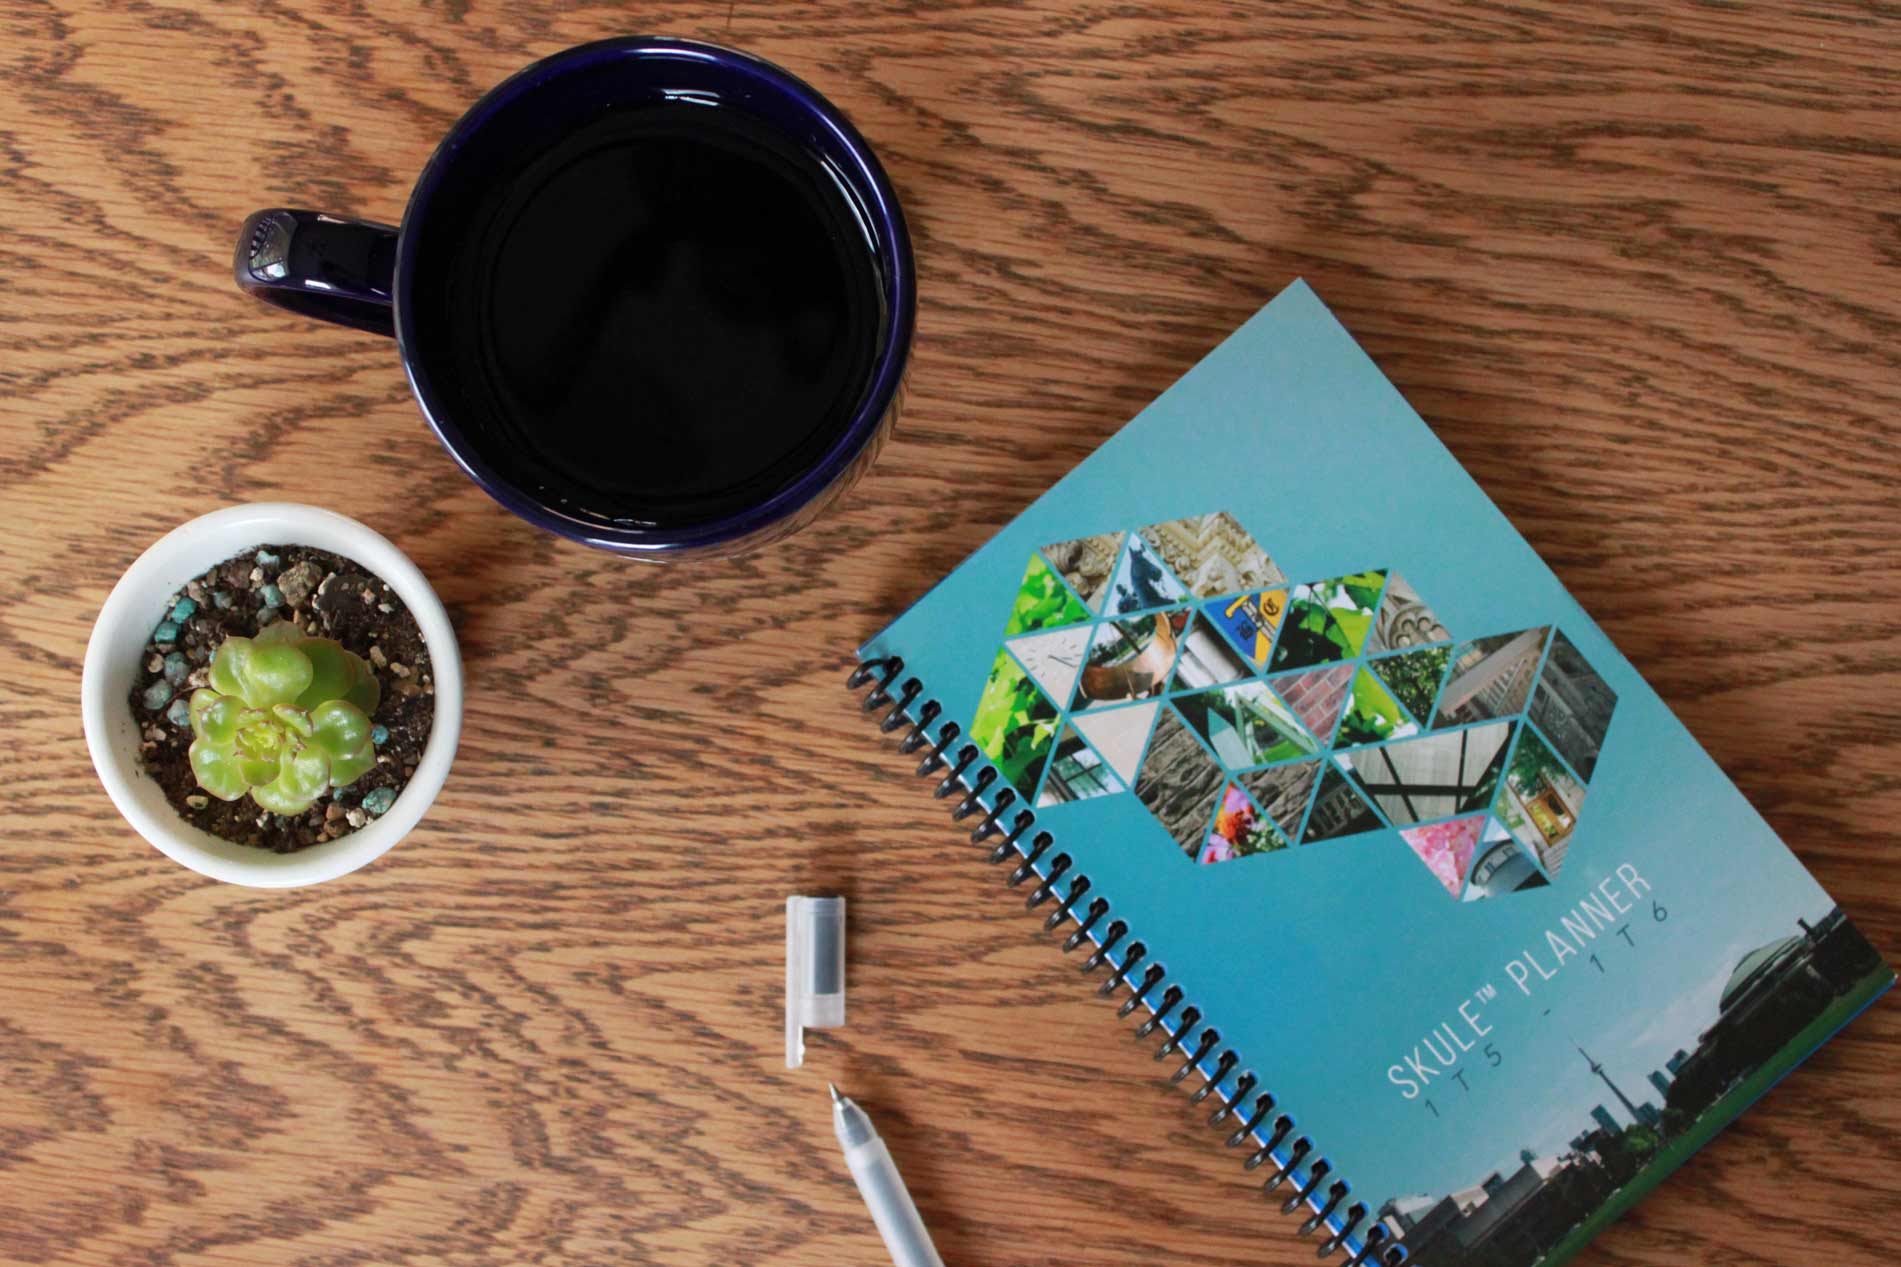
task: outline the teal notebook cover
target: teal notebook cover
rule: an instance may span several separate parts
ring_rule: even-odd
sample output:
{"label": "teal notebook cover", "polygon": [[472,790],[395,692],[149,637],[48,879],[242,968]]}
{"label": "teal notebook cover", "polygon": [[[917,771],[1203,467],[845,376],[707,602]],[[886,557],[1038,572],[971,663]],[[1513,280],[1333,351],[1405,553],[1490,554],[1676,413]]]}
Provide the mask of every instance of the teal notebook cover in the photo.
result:
{"label": "teal notebook cover", "polygon": [[1079,876],[1110,909],[1089,928],[1111,973],[1141,944],[1120,997],[1163,966],[1141,1001],[1216,1088],[1203,1107],[1236,1101],[1222,1134],[1255,1117],[1256,1176],[1278,1174],[1350,1260],[1504,1267],[1563,1261],[1889,985],[1887,966],[1303,282],[1296,282],[861,650],[914,719],[939,702],[920,739],[979,749],[962,773],[1007,829],[1025,808],[1052,843],[1034,862],[1058,905]]}

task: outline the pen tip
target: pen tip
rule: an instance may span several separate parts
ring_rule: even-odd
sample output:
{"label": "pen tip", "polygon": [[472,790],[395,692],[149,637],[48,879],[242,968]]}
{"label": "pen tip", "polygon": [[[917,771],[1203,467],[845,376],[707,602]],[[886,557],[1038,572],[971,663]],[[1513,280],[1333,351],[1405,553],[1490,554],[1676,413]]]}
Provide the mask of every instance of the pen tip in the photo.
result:
{"label": "pen tip", "polygon": [[843,1098],[837,1087],[832,1083],[828,1081],[828,1087],[832,1100],[836,1104],[841,1102]]}

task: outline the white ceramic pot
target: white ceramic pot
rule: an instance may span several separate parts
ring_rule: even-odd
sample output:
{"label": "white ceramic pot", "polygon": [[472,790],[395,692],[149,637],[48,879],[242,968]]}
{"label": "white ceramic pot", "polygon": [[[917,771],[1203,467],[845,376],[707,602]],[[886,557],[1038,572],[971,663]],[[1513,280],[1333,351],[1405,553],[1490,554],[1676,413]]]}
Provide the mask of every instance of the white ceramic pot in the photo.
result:
{"label": "white ceramic pot", "polygon": [[[288,887],[319,883],[353,871],[387,852],[422,819],[447,777],[458,742],[462,714],[463,680],[457,643],[441,601],[416,566],[389,541],[363,524],[326,510],[292,503],[259,503],[222,509],[185,523],[148,548],[125,572],[101,608],[87,648],[82,677],[82,711],[88,748],[101,781],[118,810],[147,841],[179,863],[218,880],[259,887]],[[414,773],[390,810],[349,835],[287,855],[223,840],[192,825],[179,816],[139,762],[140,728],[126,701],[146,645],[173,595],[213,565],[263,544],[308,546],[348,557],[389,584],[417,620],[432,663],[435,711],[429,740]]]}

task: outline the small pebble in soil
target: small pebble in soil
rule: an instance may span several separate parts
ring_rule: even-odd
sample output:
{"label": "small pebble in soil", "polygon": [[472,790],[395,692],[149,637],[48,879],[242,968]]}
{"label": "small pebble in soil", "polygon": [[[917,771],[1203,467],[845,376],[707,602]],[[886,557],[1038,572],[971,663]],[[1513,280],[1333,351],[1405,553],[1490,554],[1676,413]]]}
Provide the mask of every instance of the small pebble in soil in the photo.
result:
{"label": "small pebble in soil", "polygon": [[148,660],[146,666],[148,674],[161,674],[164,667],[164,657],[156,652]]}
{"label": "small pebble in soil", "polygon": [[157,644],[172,644],[176,642],[180,633],[180,628],[178,624],[168,619],[160,623],[155,629],[153,635],[153,641]]}
{"label": "small pebble in soil", "polygon": [[373,667],[384,668],[388,666],[387,656],[379,645],[373,645],[370,649],[368,655]]}
{"label": "small pebble in soil", "polygon": [[232,606],[233,598],[229,591],[220,589],[213,591],[212,596],[213,606],[219,610],[229,610]]}
{"label": "small pebble in soil", "polygon": [[276,622],[281,617],[281,612],[275,607],[267,606],[260,610],[257,617],[257,622],[260,628],[265,627]]}
{"label": "small pebble in soil", "polygon": [[333,802],[324,809],[324,818],[326,822],[334,822],[344,818],[346,812],[343,806]]}
{"label": "small pebble in soil", "polygon": [[380,746],[388,742],[389,732],[385,726],[378,724],[372,727],[370,738],[374,745]]}
{"label": "small pebble in soil", "polygon": [[274,568],[281,564],[281,557],[275,553],[265,549],[259,549],[254,556],[255,560],[261,567]]}
{"label": "small pebble in soil", "polygon": [[174,686],[182,684],[190,674],[191,666],[184,654],[176,651],[164,655],[162,670],[163,677]]}
{"label": "small pebble in soil", "polygon": [[258,593],[261,601],[267,608],[277,608],[284,606],[284,596],[280,588],[276,584],[266,583],[260,587]]}
{"label": "small pebble in soil", "polygon": [[391,673],[399,678],[408,678],[410,671],[408,667],[399,662],[391,662],[388,666]]}
{"label": "small pebble in soil", "polygon": [[165,717],[172,725],[182,728],[187,727],[190,722],[189,702],[185,698],[181,697],[173,700],[166,711]]}
{"label": "small pebble in soil", "polygon": [[307,559],[279,573],[276,588],[280,591],[285,602],[293,608],[301,607],[316,589],[324,576],[324,571],[312,561]]}
{"label": "small pebble in soil", "polygon": [[191,808],[203,810],[209,806],[209,798],[203,795],[193,794],[185,797],[186,804]]}
{"label": "small pebble in soil", "polygon": [[191,618],[197,611],[198,605],[191,597],[180,597],[170,610],[170,619],[174,622],[181,624]]}
{"label": "small pebble in soil", "polygon": [[393,805],[396,798],[396,792],[390,787],[379,787],[366,793],[361,801],[363,809],[380,816],[388,811]]}
{"label": "small pebble in soil", "polygon": [[346,812],[345,818],[351,827],[360,828],[365,825],[368,820],[364,812],[359,809],[353,809]]}
{"label": "small pebble in soil", "polygon": [[154,711],[164,708],[173,698],[174,692],[172,684],[161,679],[150,684],[143,692],[141,699],[145,708]]}

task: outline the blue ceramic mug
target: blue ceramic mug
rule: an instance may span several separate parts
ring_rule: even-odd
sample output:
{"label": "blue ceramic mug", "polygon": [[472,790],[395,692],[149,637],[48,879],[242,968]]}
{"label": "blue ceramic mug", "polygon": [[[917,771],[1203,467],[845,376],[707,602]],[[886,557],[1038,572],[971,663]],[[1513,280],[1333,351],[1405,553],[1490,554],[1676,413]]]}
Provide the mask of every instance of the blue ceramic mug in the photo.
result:
{"label": "blue ceramic mug", "polygon": [[506,507],[537,525],[584,543],[654,560],[742,553],[800,527],[861,474],[892,424],[900,403],[915,314],[915,269],[902,211],[871,147],[833,105],[791,74],[745,53],[684,40],[628,37],[576,47],[531,65],[488,93],[449,131],[422,172],[399,227],[281,208],[253,214],[242,228],[233,265],[239,287],[283,309],[393,337],[426,421],[468,475]]}

